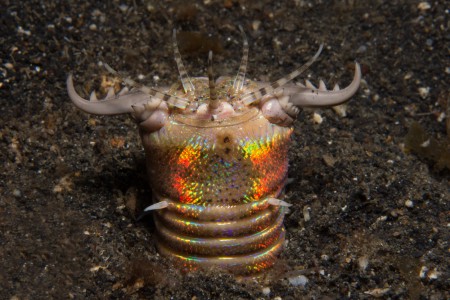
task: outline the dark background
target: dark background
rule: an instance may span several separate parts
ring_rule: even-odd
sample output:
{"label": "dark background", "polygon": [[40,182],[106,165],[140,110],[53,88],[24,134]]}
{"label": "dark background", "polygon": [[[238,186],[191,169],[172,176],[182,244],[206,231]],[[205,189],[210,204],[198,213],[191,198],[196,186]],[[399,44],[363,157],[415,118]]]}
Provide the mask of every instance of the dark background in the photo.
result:
{"label": "dark background", "polygon": [[[449,95],[449,13],[444,1],[428,1],[429,7],[421,1],[205,1],[187,5],[184,1],[1,1],[0,127],[0,299],[94,298],[229,299],[275,298],[358,299],[378,296],[394,299],[449,299],[449,162],[449,140],[445,117]],[[321,41],[326,45],[321,57],[304,75],[315,83],[321,78],[331,87],[338,81],[342,88],[352,80],[354,59],[362,64],[363,80],[359,91],[347,106],[347,117],[341,118],[331,109],[316,110],[324,118],[321,124],[313,123],[311,110],[303,110],[297,119],[290,156],[290,176],[295,180],[287,188],[286,200],[294,205],[285,221],[288,243],[274,270],[257,280],[240,280],[216,270],[187,274],[181,274],[155,252],[152,217],[135,220],[150,198],[145,176],[144,155],[133,120],[129,116],[99,117],[82,113],[73,106],[67,96],[65,81],[69,72],[74,73],[77,90],[86,97],[94,89],[100,90],[102,77],[108,75],[98,63],[103,61],[137,79],[151,86],[169,85],[177,81],[177,70],[173,59],[171,36],[173,27],[178,30],[180,50],[191,76],[206,76],[207,50],[213,48],[216,76],[236,74],[243,47],[237,24],[244,26],[250,45],[248,77],[262,81],[276,80],[299,66],[316,51]],[[301,275],[309,279],[307,286],[294,286],[288,280]],[[263,287],[270,288],[270,295],[263,294]],[[305,221],[306,210],[311,220]]]}

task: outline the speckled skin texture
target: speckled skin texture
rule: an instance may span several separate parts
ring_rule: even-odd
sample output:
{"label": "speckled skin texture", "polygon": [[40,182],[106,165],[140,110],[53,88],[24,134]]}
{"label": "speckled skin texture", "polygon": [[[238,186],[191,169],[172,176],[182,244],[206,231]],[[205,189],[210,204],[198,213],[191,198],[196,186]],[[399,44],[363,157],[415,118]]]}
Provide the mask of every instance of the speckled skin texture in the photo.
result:
{"label": "speckled skin texture", "polygon": [[[291,129],[271,124],[256,108],[242,115],[221,122],[213,121],[196,122],[191,119],[181,116],[170,118],[162,130],[142,137],[146,153],[149,179],[155,203],[162,201],[167,198],[171,200],[171,205],[179,207],[171,212],[161,210],[155,215],[159,238],[157,246],[160,252],[174,259],[184,268],[191,270],[214,265],[238,274],[245,274],[259,272],[272,266],[283,245],[285,233],[282,224],[285,210],[267,204],[257,205],[268,198],[280,198],[287,178],[288,163],[287,158]],[[189,205],[192,213],[187,212],[186,205]],[[211,207],[217,211],[213,214],[209,212]],[[233,209],[240,213],[229,214]]]}
{"label": "speckled skin texture", "polygon": [[292,130],[287,127],[282,127],[269,123],[259,111],[254,109],[241,116],[222,122],[204,122],[201,127],[188,125],[184,122],[186,118],[170,118],[163,130],[142,137],[145,142],[144,147],[146,153],[150,184],[156,194],[163,195],[183,203],[205,206],[215,205],[222,206],[234,205],[256,201],[269,197],[277,197],[287,177],[288,164],[287,155]]}

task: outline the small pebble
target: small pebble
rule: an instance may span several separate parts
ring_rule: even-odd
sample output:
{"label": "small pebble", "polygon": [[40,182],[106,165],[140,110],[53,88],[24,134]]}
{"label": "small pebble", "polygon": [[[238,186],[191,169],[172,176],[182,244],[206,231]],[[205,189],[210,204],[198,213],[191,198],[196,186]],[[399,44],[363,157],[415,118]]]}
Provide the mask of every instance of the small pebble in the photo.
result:
{"label": "small pebble", "polygon": [[367,51],[367,47],[364,45],[360,46],[356,51],[356,53],[363,53]]}
{"label": "small pebble", "polygon": [[20,26],[18,26],[17,30],[18,34],[30,36],[31,35],[31,31],[30,30],[26,30],[24,29]]}
{"label": "small pebble", "polygon": [[426,266],[422,266],[419,272],[419,276],[422,280],[423,279],[426,277],[428,270],[428,268]]}
{"label": "small pebble", "polygon": [[430,139],[428,139],[421,144],[419,145],[424,148],[425,148],[429,146],[430,144]]}
{"label": "small pebble", "polygon": [[347,116],[346,112],[347,106],[347,104],[340,104],[342,105],[333,106],[332,108],[339,117],[345,117]]}
{"label": "small pebble", "polygon": [[91,16],[98,17],[102,15],[102,12],[98,9],[94,9],[91,14],[93,15]]}
{"label": "small pebble", "polygon": [[20,190],[16,189],[14,189],[13,194],[15,197],[21,197],[21,195],[22,195]]}
{"label": "small pebble", "polygon": [[121,4],[119,7],[119,8],[122,12],[126,12],[128,9],[128,5],[124,4]]}
{"label": "small pebble", "polygon": [[269,287],[265,287],[262,289],[262,293],[266,296],[270,295],[270,294],[271,291]]}
{"label": "small pebble", "polygon": [[414,205],[413,201],[409,200],[406,200],[405,202],[405,206],[409,208],[415,207],[414,206]]}
{"label": "small pebble", "polygon": [[14,69],[14,65],[13,64],[8,62],[9,63],[5,63],[4,65],[7,69],[11,70]]}
{"label": "small pebble", "polygon": [[413,77],[413,73],[411,72],[407,72],[404,77],[404,80],[408,80],[412,78]]}
{"label": "small pebble", "polygon": [[260,27],[261,23],[261,21],[257,20],[256,20],[252,22],[252,27],[253,31],[257,31]]}
{"label": "small pebble", "polygon": [[303,213],[304,221],[307,222],[311,220],[310,211],[310,207],[306,206],[304,206],[303,209]]}
{"label": "small pebble", "polygon": [[377,218],[376,222],[383,222],[387,220],[387,216],[381,216]]}
{"label": "small pebble", "polygon": [[233,7],[233,1],[229,0],[225,0],[223,1],[223,5],[225,8],[229,8],[228,9]]}
{"label": "small pebble", "polygon": [[358,259],[358,264],[361,271],[365,271],[368,266],[369,262],[369,260],[367,256],[363,256]]}
{"label": "small pebble", "polygon": [[320,114],[316,113],[314,113],[313,116],[313,121],[317,124],[321,124],[323,121],[323,119]]}
{"label": "small pebble", "polygon": [[439,272],[435,269],[434,269],[429,272],[428,273],[428,279],[430,280],[434,280],[438,279],[438,278],[441,273]]}
{"label": "small pebble", "polygon": [[97,29],[97,28],[96,24],[91,24],[90,26],[89,24],[89,29],[93,31],[96,31]]}
{"label": "small pebble", "polygon": [[377,288],[367,291],[365,291],[364,294],[367,294],[372,296],[378,298],[383,296],[390,291],[390,288]]}
{"label": "small pebble", "polygon": [[419,95],[420,95],[422,99],[426,99],[428,96],[430,91],[430,87],[421,87],[419,88],[418,89]]}
{"label": "small pebble", "polygon": [[431,8],[431,5],[427,2],[420,2],[417,7],[418,7],[419,10],[423,11],[427,10]]}
{"label": "small pebble", "polygon": [[273,40],[273,42],[276,48],[279,49],[281,47],[282,43],[278,38],[279,37],[275,37]]}
{"label": "small pebble", "polygon": [[330,155],[324,154],[322,157],[322,158],[327,166],[329,167],[333,167],[337,161],[338,160],[334,158],[334,157]]}
{"label": "small pebble", "polygon": [[294,286],[300,286],[304,287],[308,282],[309,281],[306,276],[302,275],[297,276],[288,278],[289,283]]}

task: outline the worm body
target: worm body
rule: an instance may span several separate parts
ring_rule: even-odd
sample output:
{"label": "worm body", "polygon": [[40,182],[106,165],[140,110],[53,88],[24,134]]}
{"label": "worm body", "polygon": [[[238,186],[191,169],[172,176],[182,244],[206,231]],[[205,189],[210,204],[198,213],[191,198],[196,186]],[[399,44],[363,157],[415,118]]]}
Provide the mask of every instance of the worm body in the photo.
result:
{"label": "worm body", "polygon": [[270,205],[266,199],[281,197],[288,170],[287,153],[292,129],[271,124],[258,109],[251,109],[240,115],[219,122],[209,120],[197,121],[183,115],[170,117],[164,128],[145,137],[145,147],[150,184],[153,188],[155,204],[167,200],[170,204],[168,209],[158,210],[155,216],[158,235],[158,251],[175,259],[191,270],[200,266],[217,265],[235,272],[246,272],[259,271],[272,265],[276,256],[281,250],[284,239],[284,230],[283,225],[284,207]]}
{"label": "worm body", "polygon": [[[121,78],[135,89],[126,88],[116,95],[111,91],[104,100],[98,101],[94,92],[89,100],[82,99],[76,92],[70,75],[67,81],[69,96],[77,107],[89,113],[100,114],[112,114],[131,113],[137,121],[145,152],[149,181],[153,194],[153,204],[145,211],[153,211],[157,230],[157,247],[159,252],[189,270],[208,267],[217,267],[238,274],[254,274],[271,267],[282,250],[285,238],[283,219],[289,204],[282,200],[288,169],[288,151],[293,122],[301,106],[331,106],[345,102],[357,91],[361,75],[359,65],[355,64],[355,77],[347,88],[340,90],[337,86],[329,92],[322,81],[317,89],[308,80],[305,85],[289,83],[293,79],[300,75],[318,56],[322,48],[306,64],[284,77],[272,83],[256,82],[244,78],[247,65],[248,45],[245,35],[241,29],[244,41],[244,55],[236,77],[221,77],[215,80],[212,69],[212,52],[208,58],[208,77],[190,78],[185,70],[177,45],[174,30],[174,50],[181,83],[165,89],[156,89],[140,85],[128,78]],[[120,75],[108,66],[113,75]]]}

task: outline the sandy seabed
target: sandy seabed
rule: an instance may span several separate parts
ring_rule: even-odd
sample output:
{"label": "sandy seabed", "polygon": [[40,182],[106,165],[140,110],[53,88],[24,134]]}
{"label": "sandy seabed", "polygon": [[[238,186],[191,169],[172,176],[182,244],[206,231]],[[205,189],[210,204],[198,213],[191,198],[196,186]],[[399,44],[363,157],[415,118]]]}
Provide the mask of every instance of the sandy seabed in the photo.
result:
{"label": "sandy seabed", "polygon": [[[446,113],[449,94],[449,11],[445,1],[201,1],[188,5],[181,1],[5,1],[1,3],[0,42],[2,51],[0,70],[1,121],[0,132],[0,299],[257,299],[360,299],[378,297],[385,299],[449,299],[449,168],[432,157],[416,155],[404,145],[407,132],[415,122],[445,148],[449,139],[446,127]],[[238,23],[247,31],[250,48],[248,77],[262,81],[276,80],[302,64],[323,42],[325,46],[320,59],[304,75],[315,83],[321,78],[331,87],[337,82],[343,87],[351,81],[354,59],[362,64],[363,80],[359,91],[348,104],[345,118],[330,109],[302,110],[296,123],[290,155],[290,176],[294,180],[287,188],[286,200],[293,204],[286,218],[287,245],[274,270],[256,280],[241,280],[218,270],[182,274],[156,253],[151,216],[136,222],[143,207],[150,202],[144,164],[144,155],[134,122],[129,116],[99,117],[82,113],[73,106],[67,96],[65,81],[69,72],[74,74],[78,91],[86,96],[110,75],[97,63],[104,61],[135,78],[144,77],[142,81],[151,86],[170,85],[178,80],[171,47],[172,28],[178,29],[180,49],[191,76],[205,76],[207,49],[214,49],[216,75],[236,74],[241,58],[242,44]],[[321,116],[321,124],[313,122],[313,112]]]}

